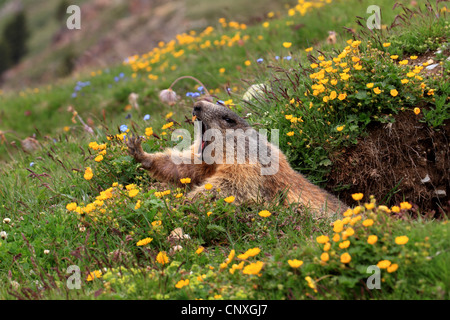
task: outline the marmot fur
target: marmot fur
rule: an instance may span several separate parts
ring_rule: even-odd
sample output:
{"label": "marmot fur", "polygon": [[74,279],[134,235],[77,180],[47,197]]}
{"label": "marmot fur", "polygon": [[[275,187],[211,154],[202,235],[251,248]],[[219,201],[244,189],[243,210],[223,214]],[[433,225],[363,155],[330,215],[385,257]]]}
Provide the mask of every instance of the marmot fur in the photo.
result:
{"label": "marmot fur", "polygon": [[[150,174],[154,178],[161,182],[166,182],[180,185],[180,178],[190,178],[193,188],[187,196],[191,198],[203,191],[206,184],[210,184],[215,188],[220,188],[220,195],[226,197],[235,196],[235,203],[242,203],[262,199],[267,202],[284,193],[284,203],[296,203],[328,215],[345,211],[348,207],[332,195],[310,182],[301,174],[292,169],[283,153],[255,130],[243,119],[226,107],[205,101],[199,101],[194,104],[193,111],[197,125],[201,126],[201,133],[187,151],[180,151],[173,149],[168,149],[163,152],[149,154],[143,151],[141,144],[141,138],[133,136],[128,138],[127,143],[129,152]],[[232,151],[231,156],[225,157],[228,150]],[[213,137],[209,137],[208,132],[214,132]],[[265,161],[261,161],[263,155],[266,155]]]}

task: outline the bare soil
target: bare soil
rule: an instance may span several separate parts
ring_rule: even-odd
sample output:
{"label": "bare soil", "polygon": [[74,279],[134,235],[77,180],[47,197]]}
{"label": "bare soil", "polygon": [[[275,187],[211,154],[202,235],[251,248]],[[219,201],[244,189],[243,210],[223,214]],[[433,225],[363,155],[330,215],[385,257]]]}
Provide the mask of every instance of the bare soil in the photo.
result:
{"label": "bare soil", "polygon": [[374,195],[379,204],[396,205],[404,201],[412,203],[416,211],[428,216],[439,217],[450,214],[450,121],[446,121],[445,125],[438,131],[429,127],[426,123],[420,122],[421,114],[417,116],[410,111],[397,114],[394,123],[386,124],[379,123],[371,125],[368,129],[368,136],[360,139],[358,144],[333,159],[334,166],[329,176],[328,190],[342,190],[338,192],[341,199],[348,204],[354,204],[350,194],[361,192],[365,194],[367,200],[369,195]]}

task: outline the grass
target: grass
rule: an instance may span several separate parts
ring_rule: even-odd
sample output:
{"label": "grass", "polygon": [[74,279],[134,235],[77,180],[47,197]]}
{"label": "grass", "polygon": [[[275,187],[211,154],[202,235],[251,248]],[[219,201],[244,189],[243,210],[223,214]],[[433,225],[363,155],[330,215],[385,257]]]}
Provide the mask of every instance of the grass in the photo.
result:
{"label": "grass", "polygon": [[[125,64],[91,72],[50,85],[18,91],[4,92],[0,95],[1,124],[5,139],[0,151],[3,156],[0,212],[2,237],[0,244],[0,297],[4,299],[300,299],[449,299],[449,221],[410,217],[414,212],[407,201],[386,208],[368,195],[355,201],[343,217],[317,218],[312,210],[281,206],[276,203],[237,206],[222,199],[213,202],[214,186],[195,202],[185,198],[189,185],[184,188],[158,185],[128,155],[119,126],[123,124],[142,135],[149,126],[160,139],[150,135],[143,147],[148,151],[157,151],[175,144],[167,138],[175,128],[191,128],[184,120],[194,102],[184,94],[198,90],[194,82],[179,82],[174,89],[182,97],[174,107],[168,107],[157,99],[159,90],[167,88],[179,75],[190,75],[201,79],[215,98],[230,106],[256,126],[280,129],[280,146],[294,166],[318,183],[330,165],[329,154],[354,143],[370,122],[388,121],[401,108],[411,111],[419,101],[429,113],[448,104],[448,99],[440,105],[440,97],[448,95],[444,79],[413,79],[402,88],[401,81],[412,67],[398,65],[389,55],[397,54],[412,63],[407,55],[424,52],[397,52],[398,48],[414,48],[415,37],[402,37],[395,46],[391,33],[382,32],[347,43],[350,36],[340,35],[334,45],[326,44],[327,31],[357,26],[354,17],[364,12],[368,1],[335,1],[304,13],[288,11],[252,25],[236,24],[221,20],[211,32],[181,35],[175,43],[163,43],[158,49],[131,59]],[[332,61],[348,47],[347,64],[357,55],[365,69],[336,72],[336,94],[347,93],[343,99],[333,98],[327,82],[322,88],[313,88],[321,79],[313,75],[323,68],[317,58],[321,55]],[[249,84],[266,83],[265,97],[244,102],[242,98]],[[42,145],[34,154],[19,151],[20,140],[34,133]],[[381,265],[380,290],[367,289],[368,266]],[[80,269],[81,289],[68,289],[74,278],[66,271],[73,264]],[[392,21],[401,8],[390,10],[392,1],[380,1],[385,21]],[[444,35],[449,26],[441,19],[433,20],[444,45],[448,39]],[[139,109],[131,108],[128,98],[133,91],[139,94]],[[85,131],[74,111],[93,128],[93,135]],[[412,34],[410,24],[404,24],[401,34]],[[449,119],[445,114],[435,112],[434,118]],[[308,139],[294,139],[301,131]],[[104,152],[102,161],[94,161],[100,152]],[[175,122],[169,129],[161,129],[168,122]],[[343,80],[342,73],[350,74],[350,81]],[[376,242],[368,243],[369,236],[377,236]],[[267,218],[259,214],[264,210],[271,212]],[[86,175],[87,167],[92,168],[93,176]],[[391,263],[387,270],[383,265],[383,259]],[[151,115],[150,120],[142,120],[145,114]],[[384,93],[373,93],[376,86]],[[14,139],[18,149],[10,145]],[[389,40],[392,46],[382,47]],[[390,94],[395,87],[398,95]],[[305,52],[312,45],[313,52]]]}

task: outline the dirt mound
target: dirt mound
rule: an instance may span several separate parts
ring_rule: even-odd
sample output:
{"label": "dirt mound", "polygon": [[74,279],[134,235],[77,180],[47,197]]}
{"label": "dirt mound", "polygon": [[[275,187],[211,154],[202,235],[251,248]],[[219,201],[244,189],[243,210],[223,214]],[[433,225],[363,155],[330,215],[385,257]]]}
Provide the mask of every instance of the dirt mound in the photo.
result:
{"label": "dirt mound", "polygon": [[427,124],[419,122],[420,116],[416,116],[410,111],[396,115],[394,123],[386,124],[379,123],[371,125],[368,129],[368,136],[359,140],[358,144],[333,159],[334,167],[329,176],[327,187],[331,190],[346,189],[339,192],[341,199],[349,204],[355,204],[351,197],[352,193],[363,192],[366,196],[374,194],[379,204],[396,205],[403,201],[407,201],[413,204],[415,208],[428,215],[439,217],[450,214],[450,121],[446,121],[445,125],[438,131],[431,129]]}

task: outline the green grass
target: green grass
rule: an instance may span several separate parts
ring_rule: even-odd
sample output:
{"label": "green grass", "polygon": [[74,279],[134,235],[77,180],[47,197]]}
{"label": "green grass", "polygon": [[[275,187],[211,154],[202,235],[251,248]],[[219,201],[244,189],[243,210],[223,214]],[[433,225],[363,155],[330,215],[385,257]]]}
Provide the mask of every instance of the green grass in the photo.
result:
{"label": "green grass", "polygon": [[[421,101],[431,110],[442,110],[439,100],[449,92],[444,79],[425,79],[427,89],[435,89],[434,96],[421,96],[420,81],[412,83],[393,97],[389,93],[408,72],[374,49],[376,40],[364,36],[358,53],[366,68],[360,72],[351,71],[351,81],[338,84],[339,92],[347,91],[345,102],[326,105],[323,101],[324,93],[313,95],[311,74],[318,71],[310,66],[322,51],[328,60],[337,56],[347,45],[348,36],[340,33],[336,45],[326,44],[327,30],[341,30],[342,26],[358,28],[354,17],[363,14],[370,1],[335,1],[302,15],[289,16],[284,12],[270,20],[267,29],[261,22],[238,29],[213,24],[215,31],[205,37],[196,32],[197,42],[177,45],[151,62],[155,55],[139,56],[142,68],[136,63],[125,64],[63,80],[50,86],[5,92],[0,95],[1,128],[8,142],[0,146],[2,158],[0,193],[0,230],[7,233],[6,239],[0,239],[0,298],[5,299],[293,299],[449,299],[449,222],[422,218],[409,218],[407,209],[388,213],[367,195],[345,217],[317,218],[312,210],[281,206],[276,203],[236,206],[221,199],[213,202],[214,188],[193,203],[184,197],[188,190],[156,184],[128,154],[123,142],[106,138],[119,133],[118,127],[123,124],[142,135],[148,126],[163,139],[180,126],[192,130],[184,121],[194,101],[184,95],[197,89],[188,79],[178,83],[174,89],[182,98],[174,107],[168,107],[158,100],[159,90],[167,88],[178,76],[189,75],[199,78],[218,99],[225,101],[244,117],[250,111],[249,121],[263,128],[280,128],[280,145],[294,167],[318,181],[329,165],[328,154],[354,143],[370,122],[389,121],[399,108],[411,109],[414,105],[403,100]],[[397,271],[381,270],[381,290],[368,290],[365,285],[368,277],[367,267],[386,259],[398,265]],[[266,83],[272,95],[246,103],[241,99],[249,84]],[[10,146],[13,139],[19,147],[20,140],[35,133],[43,148],[31,155]],[[72,265],[79,266],[81,273],[81,290],[70,290],[67,286],[70,274],[65,271]],[[145,150],[154,152],[173,145],[171,141],[151,137],[144,145]],[[384,50],[392,54],[400,47],[414,47],[416,37],[405,37]],[[391,10],[392,1],[380,1],[385,21],[392,21],[401,9]],[[95,134],[84,131],[77,117],[67,110],[70,105],[86,123],[90,119]],[[93,161],[100,150],[88,146],[93,141],[107,144],[103,161]],[[139,93],[140,110],[128,109],[128,95],[133,92]],[[354,231],[348,248],[340,248],[345,229]],[[169,111],[178,123],[168,130],[161,130]],[[308,143],[285,135],[291,130],[309,135]],[[370,81],[386,91],[378,96],[365,88]],[[190,239],[177,240],[169,235],[179,227]],[[436,19],[437,31],[444,39],[448,24]],[[91,83],[79,89],[76,98],[71,98],[78,81]],[[157,261],[159,252],[166,252],[169,260],[165,265]],[[237,256],[257,247],[260,252],[246,258]],[[93,169],[93,179],[87,180],[83,177],[87,166]],[[101,278],[87,281],[89,273],[100,270]],[[125,187],[132,184],[140,191],[133,197]],[[290,267],[288,260],[304,261],[299,268]],[[292,115],[307,121],[289,122],[285,115]],[[337,230],[336,218],[346,222],[343,230]],[[153,238],[149,244],[137,247],[138,240]],[[408,236],[407,244],[397,244],[395,238]],[[379,238],[375,244],[366,243],[370,234]],[[321,241],[323,234],[329,237],[330,249]],[[351,261],[341,262],[344,252],[350,253]],[[257,213],[266,209],[272,214],[265,218]],[[188,280],[190,284],[179,289],[180,280]],[[170,195],[160,196],[156,191],[170,190]],[[413,34],[407,24],[401,34]],[[373,226],[361,225],[367,219],[373,219]],[[221,40],[228,37],[223,47],[213,43]],[[175,58],[172,53],[182,49],[185,53]],[[199,5],[198,16],[209,11]],[[380,44],[391,38],[383,32]],[[303,49],[314,46],[310,57]],[[112,193],[101,198],[102,192],[110,188]],[[283,42],[292,42],[291,48],[282,47]],[[74,202],[80,214],[68,206]],[[142,119],[146,113],[152,116],[147,122]],[[238,34],[241,40],[227,42]],[[209,39],[212,46],[200,48]],[[341,235],[339,241],[331,240],[335,234]],[[256,262],[263,262],[262,270],[258,270]],[[89,204],[97,202],[96,208],[91,211]],[[227,262],[233,249],[236,257]],[[157,80],[148,79],[149,74],[157,76]],[[183,250],[172,252],[178,244]],[[321,110],[309,108],[310,102]],[[330,143],[323,135],[334,137]],[[228,23],[237,11],[231,11]],[[291,26],[305,24],[299,30]]]}

